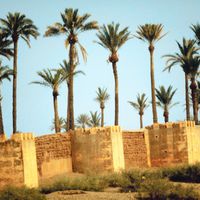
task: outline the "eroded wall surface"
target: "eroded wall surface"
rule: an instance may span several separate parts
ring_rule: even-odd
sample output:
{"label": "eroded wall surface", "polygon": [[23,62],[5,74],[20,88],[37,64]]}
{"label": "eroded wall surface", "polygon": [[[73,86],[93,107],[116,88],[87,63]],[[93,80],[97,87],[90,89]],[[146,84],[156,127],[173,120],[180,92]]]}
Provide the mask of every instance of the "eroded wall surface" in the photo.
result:
{"label": "eroded wall surface", "polygon": [[189,163],[188,144],[188,136],[186,135],[190,134],[188,131],[189,126],[194,128],[194,123],[192,122],[180,122],[176,123],[156,124],[145,128],[149,129],[148,130],[149,144],[150,157],[151,167],[169,166],[177,164],[185,164]]}
{"label": "eroded wall surface", "polygon": [[189,164],[193,164],[197,162],[200,162],[200,126],[196,126],[194,127],[188,127],[186,128],[187,134],[188,151],[188,162]]}
{"label": "eroded wall surface", "polygon": [[70,134],[63,133],[63,134],[58,133],[56,134],[51,134],[38,137],[35,138],[36,147],[37,165],[39,176],[41,178],[46,178],[65,173],[72,172],[71,148],[71,139]]}
{"label": "eroded wall surface", "polygon": [[35,143],[33,135],[30,133],[19,133],[12,135],[11,139],[3,142],[0,142],[0,188],[1,188],[6,185],[22,186],[24,185],[28,187],[38,187],[38,180],[37,167],[36,158]]}
{"label": "eroded wall surface", "polygon": [[22,156],[22,144],[13,140],[8,140],[4,142],[0,142],[0,188],[4,187],[6,185],[11,185],[22,186],[24,183],[23,165]]}
{"label": "eroded wall surface", "polygon": [[125,165],[125,169],[129,170],[129,169],[137,167],[148,167],[147,148],[147,147],[145,139],[145,130],[141,131],[123,131],[123,139],[124,153]]}
{"label": "eroded wall surface", "polygon": [[72,149],[73,171],[76,172],[110,172],[117,171],[124,168],[124,159],[123,150],[122,135],[120,127],[115,126],[117,127],[94,128],[86,130],[80,129],[75,131],[72,136]]}

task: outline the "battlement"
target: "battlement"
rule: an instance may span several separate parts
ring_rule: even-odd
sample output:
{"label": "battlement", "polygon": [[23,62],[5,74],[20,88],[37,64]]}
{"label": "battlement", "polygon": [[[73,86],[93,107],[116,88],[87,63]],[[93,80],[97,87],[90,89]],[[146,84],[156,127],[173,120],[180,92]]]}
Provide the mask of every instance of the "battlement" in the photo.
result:
{"label": "battlement", "polygon": [[121,127],[119,126],[111,126],[107,127],[99,127],[85,128],[86,129],[80,128],[78,128],[73,132],[85,135],[96,134],[102,132],[100,133],[106,132],[110,132],[108,133],[115,132],[121,132]]}
{"label": "battlement", "polygon": [[183,121],[179,122],[169,122],[162,124],[158,123],[154,123],[153,125],[145,127],[146,129],[151,130],[161,129],[174,128],[178,128],[191,127],[195,127],[195,122],[193,121]]}
{"label": "battlement", "polygon": [[34,137],[32,133],[16,133],[11,136],[11,140],[19,141],[30,140],[34,140]]}

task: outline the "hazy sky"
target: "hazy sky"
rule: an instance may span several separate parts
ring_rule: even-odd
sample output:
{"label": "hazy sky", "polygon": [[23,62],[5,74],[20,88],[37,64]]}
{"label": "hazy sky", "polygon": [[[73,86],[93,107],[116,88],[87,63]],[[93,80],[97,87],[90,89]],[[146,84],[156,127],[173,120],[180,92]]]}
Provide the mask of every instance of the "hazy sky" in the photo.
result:
{"label": "hazy sky", "polygon": [[[165,59],[162,58],[163,55],[173,53],[177,51],[177,46],[175,41],[181,41],[183,37],[189,38],[193,38],[193,33],[189,28],[191,24],[195,24],[200,21],[200,0],[170,0],[166,1],[156,0],[77,0],[8,0],[0,0],[0,17],[5,18],[8,12],[20,12],[31,18],[39,29],[40,35],[37,40],[31,40],[31,48],[28,48],[24,41],[19,40],[18,71],[18,130],[25,132],[32,132],[36,135],[51,133],[50,129],[53,117],[53,106],[52,93],[51,89],[36,85],[29,84],[31,81],[38,80],[37,71],[48,68],[57,68],[63,59],[68,59],[68,51],[64,46],[64,42],[65,36],[43,38],[46,27],[56,22],[61,22],[60,14],[66,8],[78,8],[80,14],[88,13],[92,14],[90,20],[97,20],[99,25],[106,24],[113,22],[119,22],[122,28],[129,26],[129,29],[134,35],[138,26],[147,23],[162,23],[164,26],[164,31],[169,33],[155,45],[155,73],[156,87],[163,85],[167,87],[171,84],[177,91],[174,98],[174,102],[178,101],[180,104],[170,110],[170,121],[185,120],[184,101],[184,75],[182,71],[178,66],[174,68],[170,74],[162,71],[165,66]],[[75,78],[74,92],[75,98],[75,118],[82,113],[89,113],[89,111],[99,111],[99,105],[94,100],[96,94],[95,92],[99,86],[107,88],[111,97],[105,108],[105,121],[106,125],[112,125],[114,122],[114,81],[111,64],[107,62],[109,52],[94,42],[97,38],[96,31],[91,31],[80,35],[79,40],[83,46],[87,49],[88,55],[88,60],[86,64],[81,60],[78,69],[84,71],[86,75],[80,75]],[[137,93],[146,93],[150,102],[151,98],[150,74],[148,45],[145,43],[135,38],[126,43],[119,51],[118,71],[119,75],[120,124],[123,129],[139,129],[139,115],[126,101],[135,101]],[[5,80],[2,86],[3,104],[3,111],[5,131],[10,136],[12,129],[12,83]],[[64,83],[60,89],[60,94],[58,98],[59,106],[59,115],[65,118],[67,106],[66,97],[67,91],[66,86]],[[144,125],[150,125],[152,121],[151,105],[146,111],[144,115]],[[158,108],[158,112],[159,122],[163,122],[162,110]],[[3,58],[3,63],[12,67],[12,60],[8,61]]]}

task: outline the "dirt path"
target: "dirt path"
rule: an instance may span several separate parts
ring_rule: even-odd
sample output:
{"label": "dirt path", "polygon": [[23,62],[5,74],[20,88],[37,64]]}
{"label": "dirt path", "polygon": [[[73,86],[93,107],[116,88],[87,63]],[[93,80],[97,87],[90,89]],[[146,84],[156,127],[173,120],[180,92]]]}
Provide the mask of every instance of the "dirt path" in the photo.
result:
{"label": "dirt path", "polygon": [[133,193],[120,193],[102,192],[84,192],[84,194],[66,194],[62,192],[56,192],[46,195],[47,199],[48,200],[135,200],[134,195]]}

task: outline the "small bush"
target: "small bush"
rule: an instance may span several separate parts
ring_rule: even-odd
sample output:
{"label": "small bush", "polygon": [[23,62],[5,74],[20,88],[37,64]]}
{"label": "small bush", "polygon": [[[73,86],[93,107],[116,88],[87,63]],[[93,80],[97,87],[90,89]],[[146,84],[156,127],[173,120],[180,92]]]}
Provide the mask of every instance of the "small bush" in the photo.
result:
{"label": "small bush", "polygon": [[170,183],[165,180],[159,179],[157,180],[148,180],[144,182],[141,186],[138,197],[138,199],[144,200],[142,199],[151,200],[166,200],[169,192],[172,187]]}
{"label": "small bush", "polygon": [[163,179],[157,180],[149,180],[144,182],[141,186],[137,199],[142,200],[198,200],[199,198],[199,196],[197,192],[195,192],[194,188],[191,187],[189,188],[182,187],[181,185],[175,185]]}
{"label": "small bush", "polygon": [[76,190],[93,191],[102,191],[104,188],[108,186],[104,178],[102,178],[98,176],[84,176],[86,177],[77,178],[69,180],[67,179],[58,181],[51,185],[42,187],[41,190],[42,193],[46,194],[57,191],[72,190]]}
{"label": "small bush", "polygon": [[24,187],[20,188],[12,187],[8,187],[6,188],[0,192],[0,200],[46,200],[46,197],[39,192],[38,190],[34,189],[29,189]]}
{"label": "small bush", "polygon": [[173,187],[172,192],[171,190],[169,196],[168,194],[169,199],[174,200],[174,199],[179,200],[198,200],[199,198],[199,194],[195,191],[193,187],[188,187],[184,188],[180,185],[176,185],[178,186]]}
{"label": "small bush", "polygon": [[103,179],[104,178],[99,176],[95,175],[97,176],[87,176],[84,178],[80,179],[80,182],[77,182],[81,184],[79,185],[75,180],[75,183],[79,189],[87,191],[101,191],[108,186],[107,182]]}
{"label": "small bush", "polygon": [[200,164],[198,163],[199,164],[191,165],[182,166],[178,167],[165,169],[163,171],[163,177],[167,177],[170,179],[168,180],[179,182],[187,182],[196,183],[200,183]]}
{"label": "small bush", "polygon": [[143,172],[139,170],[129,170],[131,171],[126,171],[122,172],[122,176],[124,181],[123,182],[121,185],[121,191],[124,192],[134,192],[138,191],[139,187],[140,189],[141,182],[142,184],[145,179],[146,181],[146,178]]}

